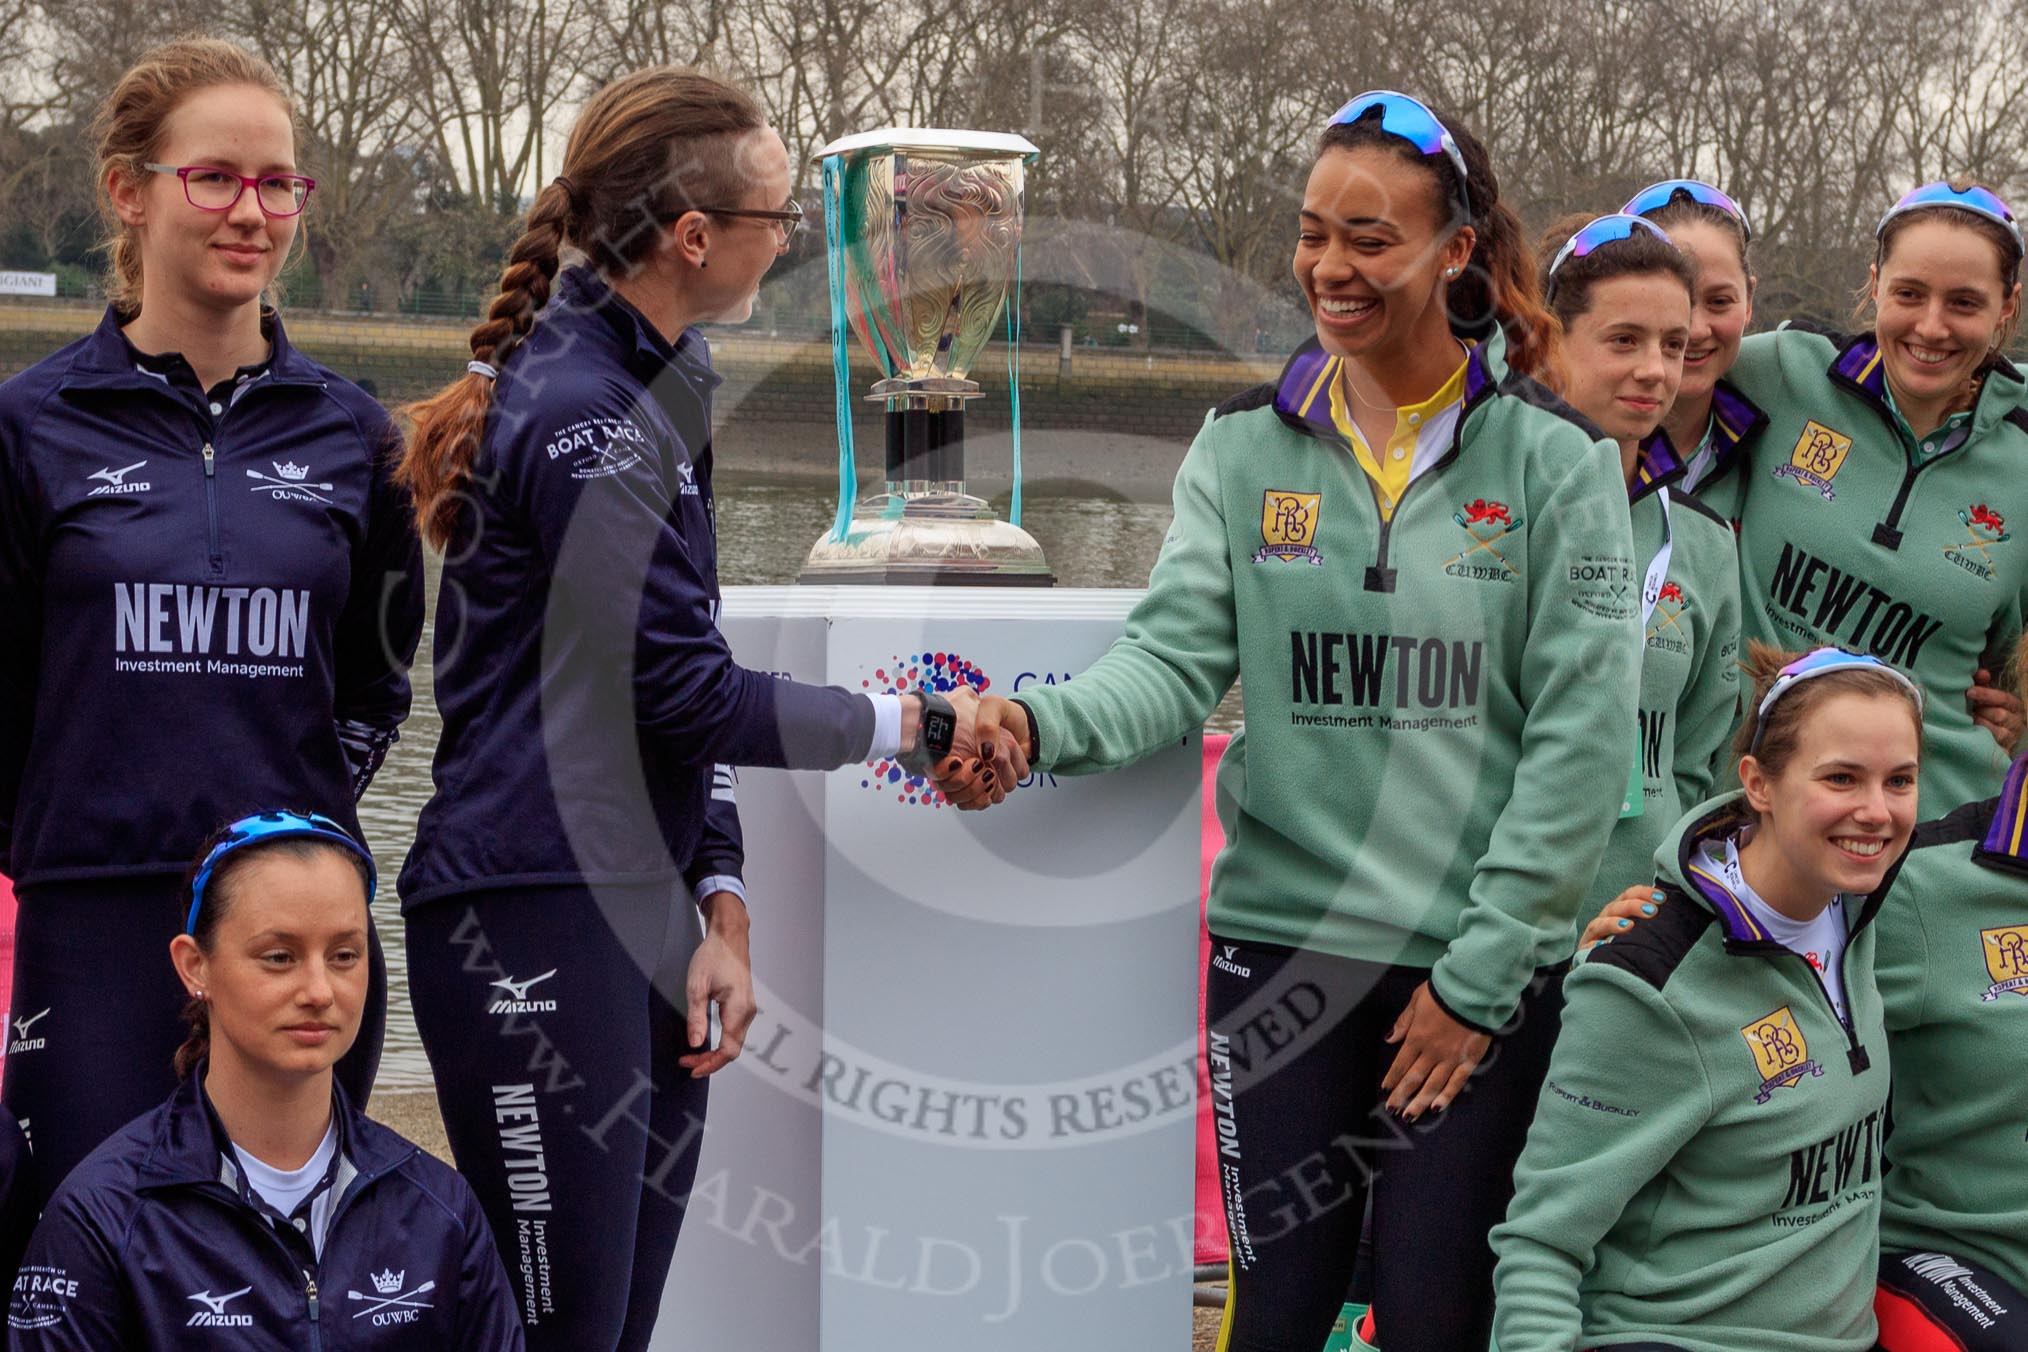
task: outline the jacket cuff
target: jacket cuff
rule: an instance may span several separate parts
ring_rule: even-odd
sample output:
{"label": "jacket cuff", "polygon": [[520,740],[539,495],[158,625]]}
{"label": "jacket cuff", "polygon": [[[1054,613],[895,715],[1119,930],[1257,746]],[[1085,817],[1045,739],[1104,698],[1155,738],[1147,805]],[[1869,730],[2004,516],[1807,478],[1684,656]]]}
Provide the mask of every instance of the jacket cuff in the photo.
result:
{"label": "jacket cuff", "polygon": [[1432,999],[1443,1012],[1452,1019],[1476,1032],[1490,1036],[1496,1036],[1501,1030],[1496,1027],[1491,1027],[1465,1015],[1449,1000],[1444,997],[1438,985],[1437,972],[1433,969],[1427,984]]}
{"label": "jacket cuff", "polygon": [[1038,764],[1041,758],[1041,740],[1039,726],[1033,707],[1027,700],[1017,698],[1009,701],[1022,709],[1027,719],[1029,730],[1029,746],[1023,749],[1031,765]]}
{"label": "jacket cuff", "polygon": [[335,721],[336,731],[346,761],[354,803],[362,798],[393,744],[399,740],[399,728],[393,726],[381,728],[360,721],[341,718]]}

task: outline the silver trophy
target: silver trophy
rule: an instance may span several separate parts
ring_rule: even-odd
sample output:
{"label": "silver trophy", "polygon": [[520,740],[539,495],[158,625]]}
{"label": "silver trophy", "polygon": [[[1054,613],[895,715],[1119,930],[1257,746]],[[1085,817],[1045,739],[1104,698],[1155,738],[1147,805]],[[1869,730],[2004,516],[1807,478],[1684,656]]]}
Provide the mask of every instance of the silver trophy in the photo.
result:
{"label": "silver trophy", "polygon": [[[891,128],[844,138],[818,152],[818,163],[827,164],[827,243],[835,295],[842,281],[842,317],[884,373],[867,396],[886,405],[885,488],[853,502],[848,523],[842,505],[856,490],[847,458],[841,462],[841,521],[812,548],[799,580],[811,583],[959,583],[1048,586],[1053,580],[1036,541],[965,490],[964,419],[966,404],[981,394],[968,372],[994,331],[1015,275],[1022,227],[1025,168],[1040,152],[1021,136],[958,130]],[[841,415],[841,437],[850,437],[849,419]],[[845,371],[841,331],[838,371]]]}

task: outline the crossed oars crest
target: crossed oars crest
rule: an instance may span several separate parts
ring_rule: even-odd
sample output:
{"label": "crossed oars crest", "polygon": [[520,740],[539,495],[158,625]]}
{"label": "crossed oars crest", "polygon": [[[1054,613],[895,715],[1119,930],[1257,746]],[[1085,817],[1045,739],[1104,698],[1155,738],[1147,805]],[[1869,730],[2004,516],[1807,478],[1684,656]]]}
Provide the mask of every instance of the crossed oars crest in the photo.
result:
{"label": "crossed oars crest", "polygon": [[[1467,504],[1462,511],[1453,513],[1453,520],[1473,538],[1475,544],[1444,564],[1447,568],[1463,561],[1483,549],[1511,574],[1518,577],[1520,572],[1494,547],[1501,540],[1526,525],[1523,518],[1509,516],[1508,508],[1502,503],[1481,498]],[[1494,534],[1482,535],[1477,528],[1482,524],[1494,527]]]}
{"label": "crossed oars crest", "polygon": [[[1659,617],[1657,622],[1645,637],[1652,639],[1666,629],[1673,629],[1687,642],[1689,635],[1680,627],[1679,616],[1689,607],[1679,584],[1673,581],[1665,581],[1658,594],[1655,614]],[[1674,601],[1678,607],[1674,612],[1661,610],[1661,603]]]}
{"label": "crossed oars crest", "polygon": [[1968,510],[1960,510],[1957,514],[1968,531],[1968,541],[1944,546],[1944,551],[1974,549],[1978,550],[1983,561],[1990,567],[1992,563],[1989,551],[1992,545],[2004,542],[2011,538],[2011,533],[2005,529],[2003,517],[1984,504],[1975,504]]}

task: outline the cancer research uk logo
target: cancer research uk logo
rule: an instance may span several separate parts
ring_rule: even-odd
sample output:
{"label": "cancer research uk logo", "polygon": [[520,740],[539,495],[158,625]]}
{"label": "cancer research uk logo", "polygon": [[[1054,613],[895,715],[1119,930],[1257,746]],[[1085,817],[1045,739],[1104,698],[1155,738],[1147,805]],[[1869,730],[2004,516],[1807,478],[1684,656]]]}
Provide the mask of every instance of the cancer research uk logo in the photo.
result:
{"label": "cancer research uk logo", "polygon": [[[951,651],[924,651],[905,655],[896,654],[861,682],[862,689],[872,692],[897,695],[923,689],[945,694],[964,684],[983,695],[992,685],[991,678],[974,663]],[[928,778],[911,774],[896,761],[891,759],[870,763],[868,775],[860,780],[860,788],[893,795],[898,803],[942,808],[948,801]]]}

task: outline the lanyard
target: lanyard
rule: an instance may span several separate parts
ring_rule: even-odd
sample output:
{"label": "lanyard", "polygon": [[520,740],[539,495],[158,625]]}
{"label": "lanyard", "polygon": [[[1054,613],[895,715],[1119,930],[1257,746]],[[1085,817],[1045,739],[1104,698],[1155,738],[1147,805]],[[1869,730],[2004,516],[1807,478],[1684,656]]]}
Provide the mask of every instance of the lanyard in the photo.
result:
{"label": "lanyard", "polygon": [[[1648,628],[1665,582],[1673,550],[1669,491],[1663,487],[1656,492],[1663,520],[1664,534],[1662,545],[1648,567],[1644,580],[1642,596],[1642,652],[1645,657]],[[1628,782],[1619,815],[1623,819],[1643,816],[1645,792],[1645,760],[1643,738],[1637,736]]]}
{"label": "lanyard", "polygon": [[1642,597],[1642,628],[1645,636],[1664,585],[1673,550],[1673,538],[1670,518],[1671,502],[1668,488],[1662,488],[1656,492],[1663,520],[1664,536],[1662,544],[1647,569],[1644,581]]}

